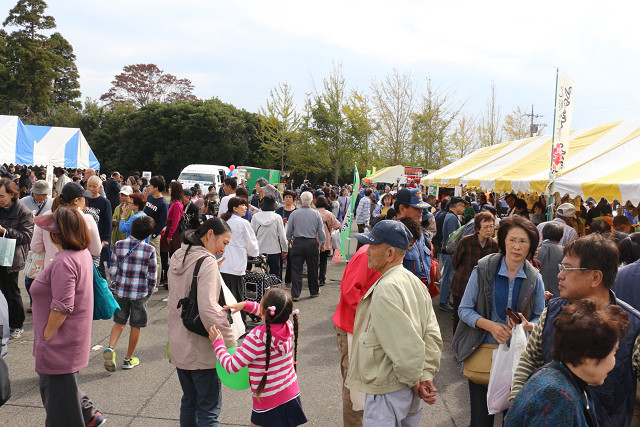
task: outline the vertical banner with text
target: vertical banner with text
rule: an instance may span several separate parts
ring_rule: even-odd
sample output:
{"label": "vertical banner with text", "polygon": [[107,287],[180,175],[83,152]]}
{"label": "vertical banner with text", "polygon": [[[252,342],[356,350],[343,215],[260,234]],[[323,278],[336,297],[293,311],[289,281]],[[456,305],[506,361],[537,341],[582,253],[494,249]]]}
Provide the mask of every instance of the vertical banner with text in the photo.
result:
{"label": "vertical banner with text", "polygon": [[350,196],[349,204],[347,208],[347,212],[343,220],[340,235],[341,245],[339,258],[344,261],[348,261],[350,257],[350,234],[354,209],[355,211],[355,203],[359,190],[359,186],[360,180],[357,165],[354,165],[354,173],[353,190]]}
{"label": "vertical banner with text", "polygon": [[568,143],[571,120],[574,108],[574,82],[565,75],[557,71],[556,94],[554,118],[554,125],[552,142],[551,163],[549,178],[551,182],[559,172],[563,169],[568,150]]}

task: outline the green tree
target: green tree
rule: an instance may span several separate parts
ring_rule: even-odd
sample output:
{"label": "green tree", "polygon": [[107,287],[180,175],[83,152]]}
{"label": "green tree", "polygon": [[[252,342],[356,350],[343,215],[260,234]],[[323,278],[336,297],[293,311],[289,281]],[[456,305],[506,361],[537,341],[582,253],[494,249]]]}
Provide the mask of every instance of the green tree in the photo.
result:
{"label": "green tree", "polygon": [[479,145],[476,135],[476,128],[475,121],[473,117],[462,114],[457,119],[456,126],[451,136],[451,145],[456,157],[461,158],[469,154],[477,149]]}
{"label": "green tree", "polygon": [[55,27],[55,19],[51,16],[45,15],[46,3],[41,0],[19,0],[16,6],[10,10],[9,14],[3,23],[4,27],[10,26],[19,28],[10,34],[3,30],[1,35],[4,44],[2,78],[0,82],[0,97],[2,101],[0,109],[5,114],[19,114],[24,117],[42,114],[57,105],[67,104],[77,107],[81,106],[77,101],[80,95],[77,70],[72,47],[58,32],[49,37],[42,33]]}
{"label": "green tree", "polygon": [[310,117],[308,130],[312,141],[316,146],[315,152],[322,164],[326,166],[326,170],[331,170],[333,182],[337,182],[340,176],[353,162],[353,148],[345,136],[345,127],[346,119],[343,112],[343,108],[345,104],[345,80],[342,74],[341,66],[335,66],[329,78],[323,79],[322,93],[314,92],[311,96],[309,109]]}
{"label": "green tree", "polygon": [[261,107],[258,115],[260,122],[259,138],[263,141],[260,150],[260,155],[266,166],[279,168],[281,172],[285,172],[285,163],[288,163],[290,147],[299,139],[299,128],[301,121],[300,115],[296,110],[293,98],[294,94],[290,85],[285,82],[279,84],[270,91],[269,99],[267,99],[265,108]]}
{"label": "green tree", "polygon": [[454,101],[452,94],[438,88],[434,88],[431,79],[427,79],[427,92],[423,95],[421,105],[418,112],[412,116],[412,142],[414,154],[413,161],[419,161],[422,166],[431,169],[438,169],[451,162],[450,133],[457,117],[460,113],[464,104]]}
{"label": "green tree", "polygon": [[516,107],[511,114],[507,114],[504,119],[502,130],[507,141],[517,140],[525,138],[530,135],[530,125],[529,120],[525,115],[524,111],[522,111],[520,107]]}
{"label": "green tree", "polygon": [[343,111],[346,121],[345,136],[348,145],[353,147],[355,160],[357,164],[362,166],[366,170],[372,166],[377,156],[373,145],[373,139],[375,131],[375,123],[373,117],[373,111],[368,96],[365,94],[356,90],[352,90],[346,104],[343,107]]}

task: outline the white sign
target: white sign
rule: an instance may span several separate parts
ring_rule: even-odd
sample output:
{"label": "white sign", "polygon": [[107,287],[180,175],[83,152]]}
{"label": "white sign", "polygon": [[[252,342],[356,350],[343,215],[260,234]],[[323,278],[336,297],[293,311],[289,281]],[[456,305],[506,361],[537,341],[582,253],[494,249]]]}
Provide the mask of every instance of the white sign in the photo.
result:
{"label": "white sign", "polygon": [[150,180],[152,176],[152,175],[151,171],[143,171],[142,173],[142,177],[147,178],[145,179]]}
{"label": "white sign", "polygon": [[574,107],[574,82],[565,75],[559,72],[557,75],[556,98],[556,105],[551,162],[550,179],[563,169],[565,160],[568,150],[568,144],[570,125]]}

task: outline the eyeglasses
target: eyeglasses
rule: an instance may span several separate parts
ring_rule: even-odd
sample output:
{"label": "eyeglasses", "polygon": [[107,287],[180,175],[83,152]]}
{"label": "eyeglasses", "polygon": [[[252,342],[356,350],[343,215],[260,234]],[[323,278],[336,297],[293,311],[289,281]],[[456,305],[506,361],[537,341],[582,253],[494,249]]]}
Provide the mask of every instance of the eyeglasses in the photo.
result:
{"label": "eyeglasses", "polygon": [[565,267],[564,264],[560,263],[558,266],[560,272],[567,271],[589,270],[591,270],[590,268],[574,267]]}
{"label": "eyeglasses", "polygon": [[520,245],[521,246],[529,245],[530,243],[530,241],[529,240],[521,239],[515,239],[511,238],[513,239],[508,239],[507,242],[512,246]]}
{"label": "eyeglasses", "polygon": [[485,225],[480,227],[481,229],[490,230],[495,229],[495,225]]}

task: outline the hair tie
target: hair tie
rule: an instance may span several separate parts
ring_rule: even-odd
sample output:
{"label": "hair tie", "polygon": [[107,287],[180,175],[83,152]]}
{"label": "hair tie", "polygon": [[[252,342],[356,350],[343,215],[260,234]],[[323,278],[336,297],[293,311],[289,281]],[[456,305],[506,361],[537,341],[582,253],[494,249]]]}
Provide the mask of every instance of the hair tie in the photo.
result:
{"label": "hair tie", "polygon": [[268,370],[264,370],[263,373],[266,374],[268,373]]}
{"label": "hair tie", "polygon": [[294,309],[292,313],[294,314],[292,315],[297,315],[299,314],[299,310],[298,309]]}
{"label": "hair tie", "polygon": [[267,307],[269,311],[271,316],[274,316],[275,314],[276,307],[274,306],[271,306]]}

